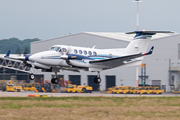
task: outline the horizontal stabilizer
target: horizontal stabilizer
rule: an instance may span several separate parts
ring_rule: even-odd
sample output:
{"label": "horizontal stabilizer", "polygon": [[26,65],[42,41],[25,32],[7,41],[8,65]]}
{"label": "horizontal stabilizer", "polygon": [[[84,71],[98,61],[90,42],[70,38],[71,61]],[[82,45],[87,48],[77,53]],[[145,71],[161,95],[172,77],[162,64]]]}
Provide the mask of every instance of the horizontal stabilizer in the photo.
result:
{"label": "horizontal stabilizer", "polygon": [[128,32],[125,34],[136,34],[149,35],[153,35],[157,33],[175,33],[171,31],[135,31],[133,32]]}

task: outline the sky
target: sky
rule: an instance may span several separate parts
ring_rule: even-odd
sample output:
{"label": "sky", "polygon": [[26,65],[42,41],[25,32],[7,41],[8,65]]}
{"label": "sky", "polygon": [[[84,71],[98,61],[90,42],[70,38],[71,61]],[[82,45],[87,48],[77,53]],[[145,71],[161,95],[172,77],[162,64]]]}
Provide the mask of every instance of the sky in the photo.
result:
{"label": "sky", "polygon": [[[6,39],[14,37],[21,39],[38,38],[44,40],[61,36],[83,32],[128,32],[136,30],[136,3],[132,2],[132,0],[0,0],[0,39]],[[168,30],[180,33],[180,0],[142,0],[143,2],[139,4],[139,30]]]}

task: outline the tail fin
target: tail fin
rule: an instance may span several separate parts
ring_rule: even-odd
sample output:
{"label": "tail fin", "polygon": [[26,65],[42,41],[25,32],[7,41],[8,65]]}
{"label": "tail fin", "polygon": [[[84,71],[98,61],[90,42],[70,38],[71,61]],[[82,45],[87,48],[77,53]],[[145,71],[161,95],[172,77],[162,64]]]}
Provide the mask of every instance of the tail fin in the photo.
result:
{"label": "tail fin", "polygon": [[9,57],[11,51],[9,49],[8,51],[4,57]]}
{"label": "tail fin", "polygon": [[146,52],[150,41],[151,37],[157,33],[174,33],[170,31],[135,31],[133,32],[129,32],[125,34],[136,34],[134,38],[129,44],[126,48],[125,50],[125,54],[131,54],[144,53]]}

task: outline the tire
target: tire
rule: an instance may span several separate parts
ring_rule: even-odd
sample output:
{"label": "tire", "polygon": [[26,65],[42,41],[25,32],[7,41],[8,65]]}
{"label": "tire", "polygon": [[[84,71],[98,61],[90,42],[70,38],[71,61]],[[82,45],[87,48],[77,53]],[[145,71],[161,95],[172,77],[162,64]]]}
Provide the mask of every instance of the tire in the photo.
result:
{"label": "tire", "polygon": [[59,82],[57,78],[54,78],[54,83],[57,84],[59,83],[57,82]]}
{"label": "tire", "polygon": [[34,80],[35,77],[33,73],[32,72],[29,76],[30,79],[33,80]]}
{"label": "tire", "polygon": [[53,77],[51,80],[52,85],[53,84],[55,83],[55,79]]}
{"label": "tire", "polygon": [[99,83],[101,83],[101,78],[99,76],[97,79],[98,84]]}
{"label": "tire", "polygon": [[17,89],[17,92],[20,92],[20,89]]}
{"label": "tire", "polygon": [[86,88],[84,88],[82,89],[83,93],[86,93]]}
{"label": "tire", "polygon": [[97,83],[97,77],[94,78],[94,83]]}
{"label": "tire", "polygon": [[95,77],[94,79],[94,83],[100,83],[101,82],[101,78],[99,77]]}

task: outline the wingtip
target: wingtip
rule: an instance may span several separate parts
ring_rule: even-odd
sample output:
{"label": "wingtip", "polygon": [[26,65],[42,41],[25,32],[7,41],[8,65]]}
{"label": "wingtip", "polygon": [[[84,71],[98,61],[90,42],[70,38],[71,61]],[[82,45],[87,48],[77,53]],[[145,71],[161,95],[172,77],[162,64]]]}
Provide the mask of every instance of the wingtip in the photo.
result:
{"label": "wingtip", "polygon": [[148,53],[146,55],[152,54],[153,52],[154,46],[152,46]]}

